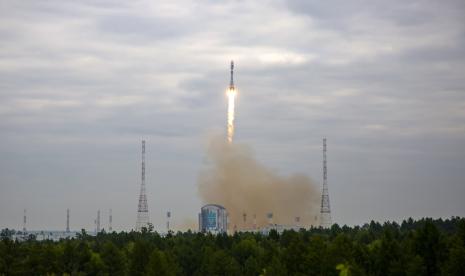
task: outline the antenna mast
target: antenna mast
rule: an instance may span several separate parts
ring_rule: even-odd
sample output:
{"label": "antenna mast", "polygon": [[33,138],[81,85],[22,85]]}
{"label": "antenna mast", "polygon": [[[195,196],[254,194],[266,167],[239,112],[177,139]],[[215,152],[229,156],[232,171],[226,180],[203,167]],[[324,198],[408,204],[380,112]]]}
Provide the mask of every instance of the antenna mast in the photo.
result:
{"label": "antenna mast", "polygon": [[171,211],[169,211],[166,213],[167,223],[167,232],[171,231],[170,230],[170,225]]}
{"label": "antenna mast", "polygon": [[328,189],[327,176],[327,169],[326,148],[326,138],[323,138],[323,188],[321,201],[320,222],[320,226],[324,228],[330,228],[332,224],[331,217],[330,205]]}
{"label": "antenna mast", "polygon": [[23,233],[25,234],[27,230],[26,227],[26,209],[24,209],[23,220]]}
{"label": "antenna mast", "polygon": [[112,209],[109,209],[109,232],[112,232],[113,231],[112,226]]}
{"label": "antenna mast", "polygon": [[138,210],[136,226],[136,231],[141,231],[143,227],[147,228],[148,226],[149,220],[148,209],[146,193],[145,180],[145,140],[142,140],[142,163],[141,182],[140,195],[139,197]]}
{"label": "antenna mast", "polygon": [[70,231],[69,223],[70,217],[70,211],[68,207],[67,211],[67,215],[66,226],[66,232],[69,233]]}
{"label": "antenna mast", "polygon": [[100,231],[100,210],[97,211],[96,227],[96,232],[99,233]]}

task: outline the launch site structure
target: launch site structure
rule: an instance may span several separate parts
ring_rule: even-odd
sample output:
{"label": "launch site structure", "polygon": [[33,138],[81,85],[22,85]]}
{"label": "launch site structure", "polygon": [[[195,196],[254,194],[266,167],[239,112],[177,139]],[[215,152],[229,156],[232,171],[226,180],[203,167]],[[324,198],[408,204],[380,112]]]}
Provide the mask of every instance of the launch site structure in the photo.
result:
{"label": "launch site structure", "polygon": [[109,225],[108,229],[110,233],[111,232],[113,231],[112,224],[112,209],[109,209]]}
{"label": "launch site structure", "polygon": [[70,210],[68,207],[67,211],[66,222],[66,232],[69,233],[70,231],[70,225],[69,227],[70,221]]}
{"label": "launch site structure", "polygon": [[100,224],[101,226],[100,221],[100,210],[98,210],[97,213],[97,217],[95,221],[96,227],[96,233],[99,233],[101,231]]}
{"label": "launch site structure", "polygon": [[25,234],[27,232],[26,223],[26,209],[24,209],[23,216],[23,233]]}
{"label": "launch site structure", "polygon": [[207,204],[202,207],[200,212],[198,216],[199,218],[199,232],[203,232],[203,233],[207,232],[216,234],[223,233],[227,233],[228,227],[228,214],[227,210],[223,206],[216,204]]}
{"label": "launch site structure", "polygon": [[147,201],[146,191],[145,180],[145,140],[142,140],[142,161],[141,182],[139,200],[138,205],[138,209],[136,225],[136,231],[141,231],[143,227],[148,228],[149,220],[148,208]]}
{"label": "launch site structure", "polygon": [[323,138],[323,185],[321,201],[320,220],[320,226],[323,228],[328,228],[332,226],[331,214],[329,196],[328,188],[327,175],[327,169],[326,148],[326,138]]}

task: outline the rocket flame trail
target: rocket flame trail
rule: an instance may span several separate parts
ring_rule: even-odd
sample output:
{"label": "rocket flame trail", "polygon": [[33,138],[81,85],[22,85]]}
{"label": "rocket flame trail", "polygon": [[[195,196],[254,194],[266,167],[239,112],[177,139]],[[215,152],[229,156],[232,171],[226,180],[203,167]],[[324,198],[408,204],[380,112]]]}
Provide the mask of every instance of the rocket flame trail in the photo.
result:
{"label": "rocket flame trail", "polygon": [[233,80],[233,75],[234,63],[235,62],[231,61],[231,76],[229,90],[227,91],[228,101],[228,106],[227,127],[227,135],[228,143],[232,143],[234,134],[234,130],[235,104],[235,99],[237,94],[235,88]]}
{"label": "rocket flame trail", "polygon": [[236,91],[234,89],[230,89],[227,93],[228,99],[228,109],[227,128],[227,138],[229,143],[232,143],[234,134],[234,120]]}
{"label": "rocket flame trail", "polygon": [[[227,141],[222,137],[213,138],[207,151],[209,166],[199,175],[198,182],[199,194],[204,204],[215,203],[223,205],[228,211],[229,230],[240,228],[247,229],[257,229],[270,224],[265,214],[273,214],[274,223],[289,225],[297,224],[307,227],[315,223],[314,217],[318,213],[319,193],[310,178],[300,174],[296,174],[288,176],[280,176],[272,169],[268,168],[256,160],[250,148],[243,144],[237,143],[232,143],[234,134],[235,102],[238,92],[234,86],[233,77],[234,65],[231,61],[231,78],[229,89],[225,92],[228,100],[227,129]],[[249,218],[253,215],[253,221]]]}

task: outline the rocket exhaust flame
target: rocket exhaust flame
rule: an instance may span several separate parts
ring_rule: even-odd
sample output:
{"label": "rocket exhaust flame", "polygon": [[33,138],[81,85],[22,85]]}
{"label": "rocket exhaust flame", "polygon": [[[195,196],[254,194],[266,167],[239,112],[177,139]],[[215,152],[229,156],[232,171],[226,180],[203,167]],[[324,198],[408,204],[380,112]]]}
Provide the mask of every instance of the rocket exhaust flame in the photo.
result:
{"label": "rocket exhaust flame", "polygon": [[234,134],[234,125],[235,107],[235,103],[236,93],[235,88],[231,89],[227,92],[228,100],[227,130],[227,138],[229,143],[232,143]]}
{"label": "rocket exhaust flame", "polygon": [[232,143],[234,134],[234,130],[235,104],[235,99],[237,94],[235,88],[233,78],[234,61],[231,61],[231,72],[230,70],[231,76],[229,90],[227,91],[228,103],[227,124],[227,137],[228,143]]}

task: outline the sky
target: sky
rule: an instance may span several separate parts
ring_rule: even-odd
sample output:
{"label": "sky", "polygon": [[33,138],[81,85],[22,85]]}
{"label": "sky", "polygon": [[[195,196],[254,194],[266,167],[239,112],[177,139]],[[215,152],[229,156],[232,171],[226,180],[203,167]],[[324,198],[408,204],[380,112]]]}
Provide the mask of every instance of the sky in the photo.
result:
{"label": "sky", "polygon": [[176,228],[195,226],[201,202],[196,181],[206,164],[206,150],[212,137],[225,134],[226,114],[226,89],[229,83],[229,62],[235,60],[235,80],[238,91],[235,141],[251,148],[259,161],[280,174],[305,173],[319,186],[322,181],[322,138],[327,137],[329,192],[333,222],[354,225],[372,221],[400,220],[408,218],[465,216],[465,28],[465,2],[461,0],[389,1],[311,1],[307,0],[231,1],[124,1],[0,0],[0,228],[22,229],[23,210],[27,209],[27,229],[65,229],[67,207],[71,210],[70,228],[93,230],[97,209],[102,211],[102,226],[106,228],[109,208],[113,209],[113,229],[129,230],[135,227],[140,179],[141,139],[147,140],[147,193],[150,218],[157,230],[164,230],[166,210],[172,211],[172,225]]}

